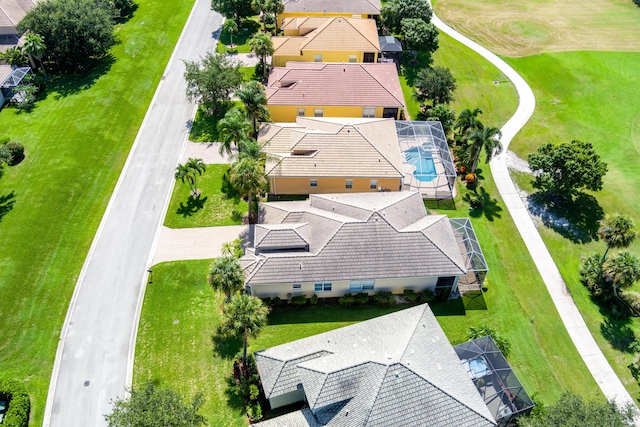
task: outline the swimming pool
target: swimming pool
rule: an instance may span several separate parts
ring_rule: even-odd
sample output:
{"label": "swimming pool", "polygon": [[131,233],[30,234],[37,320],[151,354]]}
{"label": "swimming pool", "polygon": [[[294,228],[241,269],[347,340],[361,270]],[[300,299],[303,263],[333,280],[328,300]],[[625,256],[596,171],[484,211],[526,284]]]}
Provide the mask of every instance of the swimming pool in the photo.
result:
{"label": "swimming pool", "polygon": [[419,181],[426,182],[433,181],[437,176],[435,164],[431,154],[431,149],[427,150],[421,147],[412,147],[404,152],[406,159],[406,161],[415,167],[414,175]]}

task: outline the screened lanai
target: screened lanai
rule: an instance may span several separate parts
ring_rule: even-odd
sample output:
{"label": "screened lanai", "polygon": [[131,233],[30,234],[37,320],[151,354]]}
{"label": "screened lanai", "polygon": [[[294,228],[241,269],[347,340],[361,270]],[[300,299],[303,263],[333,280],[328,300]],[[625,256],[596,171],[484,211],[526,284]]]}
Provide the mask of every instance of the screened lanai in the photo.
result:
{"label": "screened lanai", "polygon": [[458,290],[463,294],[469,291],[477,291],[481,289],[488,271],[488,266],[470,220],[467,218],[449,218],[457,243],[466,265],[467,273],[465,276],[459,278],[458,285]]}
{"label": "screened lanai", "polygon": [[455,167],[441,123],[434,121],[396,121],[396,129],[401,151],[403,157],[404,175],[404,190],[419,191],[424,199],[452,199],[454,195],[456,172]]}
{"label": "screened lanai", "polygon": [[491,336],[486,336],[454,346],[454,349],[485,403],[497,422],[499,426],[505,426],[516,416],[530,411],[534,406],[533,402],[493,340]]}

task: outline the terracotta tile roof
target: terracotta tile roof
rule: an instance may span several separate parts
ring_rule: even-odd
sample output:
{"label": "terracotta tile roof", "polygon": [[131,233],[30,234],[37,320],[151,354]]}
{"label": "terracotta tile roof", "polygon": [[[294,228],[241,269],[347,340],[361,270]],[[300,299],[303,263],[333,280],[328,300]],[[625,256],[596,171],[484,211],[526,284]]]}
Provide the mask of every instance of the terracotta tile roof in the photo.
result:
{"label": "terracotta tile roof", "polygon": [[274,56],[284,56],[299,55],[302,50],[327,51],[347,51],[370,52],[380,52],[380,47],[375,20],[339,17],[325,18],[325,22],[319,27],[304,36],[285,36],[271,37],[274,45]]}
{"label": "terracotta tile roof", "polygon": [[287,31],[292,31],[296,30],[300,31],[301,35],[304,35],[310,31],[317,29],[321,26],[327,21],[327,17],[295,17],[293,18],[285,18],[281,27],[282,30]]}
{"label": "terracotta tile roof", "polygon": [[[265,168],[268,176],[293,177],[342,177],[401,178],[403,174],[402,160],[395,128],[395,122],[391,119],[327,119],[298,117],[297,123],[268,124],[264,126],[270,130],[261,133],[259,141],[265,144],[262,150],[269,154]],[[333,129],[322,127],[328,123]]]}
{"label": "terracotta tile roof", "polygon": [[405,107],[405,102],[395,64],[389,63],[318,63],[288,62],[286,67],[274,67],[269,79],[267,89],[268,105],[319,106],[334,106]]}
{"label": "terracotta tile roof", "polygon": [[381,0],[285,0],[284,3],[285,12],[331,13],[345,13],[354,14],[358,13],[375,15],[380,14],[381,4]]}

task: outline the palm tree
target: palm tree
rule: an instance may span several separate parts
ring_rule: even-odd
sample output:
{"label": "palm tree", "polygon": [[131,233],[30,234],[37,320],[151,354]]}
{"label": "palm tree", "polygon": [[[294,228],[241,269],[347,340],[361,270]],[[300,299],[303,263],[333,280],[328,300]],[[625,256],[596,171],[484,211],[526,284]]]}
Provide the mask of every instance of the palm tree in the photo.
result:
{"label": "palm tree", "polygon": [[244,277],[242,269],[236,257],[228,255],[215,259],[211,265],[208,280],[209,284],[213,289],[224,293],[226,297],[226,301],[230,300],[232,294],[236,293],[241,290],[244,284]]}
{"label": "palm tree", "polygon": [[32,68],[37,69],[35,61],[37,59],[40,63],[42,67],[43,72],[46,78],[46,72],[44,68],[42,60],[42,56],[45,52],[46,46],[44,42],[44,38],[38,34],[27,31],[25,34],[24,42],[22,47],[23,51],[28,57],[31,64]]}
{"label": "palm tree", "polygon": [[224,335],[228,335],[242,337],[243,343],[243,356],[242,358],[243,366],[246,366],[247,347],[248,337],[256,338],[267,323],[267,319],[269,310],[260,299],[245,293],[236,293],[224,307],[221,319],[220,330]]}
{"label": "palm tree", "polygon": [[475,173],[475,172],[480,155],[483,148],[486,154],[486,162],[490,161],[494,154],[499,154],[502,150],[502,146],[499,140],[501,133],[500,129],[488,126],[477,130],[472,133],[469,139],[471,145],[469,154],[472,161],[471,173]]}
{"label": "palm tree", "polygon": [[257,159],[249,158],[243,158],[234,164],[231,169],[229,178],[232,186],[241,193],[248,195],[248,215],[249,223],[252,223],[253,216],[252,213],[252,201],[254,193],[264,188],[267,182],[265,175],[264,168]]}
{"label": "palm tree", "polygon": [[261,63],[263,70],[263,79],[266,80],[267,72],[266,57],[273,54],[274,50],[274,47],[270,37],[265,33],[260,32],[250,39],[249,44],[251,49],[255,54],[261,58]]}
{"label": "palm tree", "polygon": [[619,298],[617,290],[627,288],[640,279],[640,260],[634,255],[626,251],[618,253],[603,263],[603,275],[606,281],[612,285],[614,295]]}
{"label": "palm tree", "polygon": [[251,122],[253,131],[252,136],[256,140],[258,132],[258,121],[269,121],[269,111],[266,107],[267,101],[267,97],[265,88],[261,83],[254,81],[250,81],[241,88],[236,91],[236,95],[243,103]]}
{"label": "palm tree", "polygon": [[483,127],[478,117],[483,111],[479,108],[475,108],[474,110],[466,109],[461,111],[454,125],[454,129],[458,131],[461,136],[466,134],[468,131],[479,128]]}
{"label": "palm tree", "polygon": [[604,262],[610,249],[617,249],[626,248],[631,245],[638,233],[633,220],[630,216],[621,214],[617,214],[613,215],[606,215],[603,220],[600,221],[600,226],[598,230],[598,236],[608,245],[602,257],[601,262]]}
{"label": "palm tree", "polygon": [[223,25],[223,30],[229,34],[230,38],[230,46],[233,46],[233,34],[237,34],[239,31],[238,25],[235,20],[231,19],[226,19]]}
{"label": "palm tree", "polygon": [[232,155],[232,142],[238,147],[240,142],[248,138],[248,135],[252,128],[243,111],[237,108],[233,108],[226,113],[224,117],[218,122],[217,127],[221,141],[219,152],[221,156],[225,152],[230,158]]}
{"label": "palm tree", "polygon": [[178,164],[175,171],[174,178],[177,180],[181,180],[184,184],[185,180],[189,185],[191,194],[194,194],[193,179],[190,172],[189,168],[186,167],[186,165]]}
{"label": "palm tree", "polygon": [[223,243],[222,248],[222,252],[223,256],[231,256],[237,259],[241,258],[243,254],[243,250],[242,245],[243,240],[241,238],[237,238],[232,241]]}
{"label": "palm tree", "polygon": [[257,160],[262,161],[265,157],[261,151],[261,147],[259,143],[254,139],[246,139],[248,140],[241,141],[239,147],[238,160],[241,160],[245,158],[249,158]]}
{"label": "palm tree", "polygon": [[192,176],[193,178],[193,193],[195,198],[199,197],[197,186],[197,176],[202,175],[202,173],[206,171],[206,166],[202,159],[189,158],[185,166]]}

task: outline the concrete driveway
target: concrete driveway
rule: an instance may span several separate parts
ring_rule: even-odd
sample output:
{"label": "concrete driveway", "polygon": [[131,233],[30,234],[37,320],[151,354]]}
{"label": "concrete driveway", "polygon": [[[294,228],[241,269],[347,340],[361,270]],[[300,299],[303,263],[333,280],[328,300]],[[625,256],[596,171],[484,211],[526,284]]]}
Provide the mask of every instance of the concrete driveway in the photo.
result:
{"label": "concrete driveway", "polygon": [[60,337],[45,410],[44,427],[93,427],[106,425],[103,415],[111,412],[110,400],[125,394],[125,387],[130,384],[139,313],[146,283],[146,272],[150,265],[154,241],[165,213],[173,183],[173,173],[187,139],[187,123],[193,118],[194,106],[185,99],[184,60],[196,60],[215,46],[214,33],[219,30],[222,20],[220,16],[210,10],[210,0],[197,0],[162,78],[117,184],[79,276]]}

